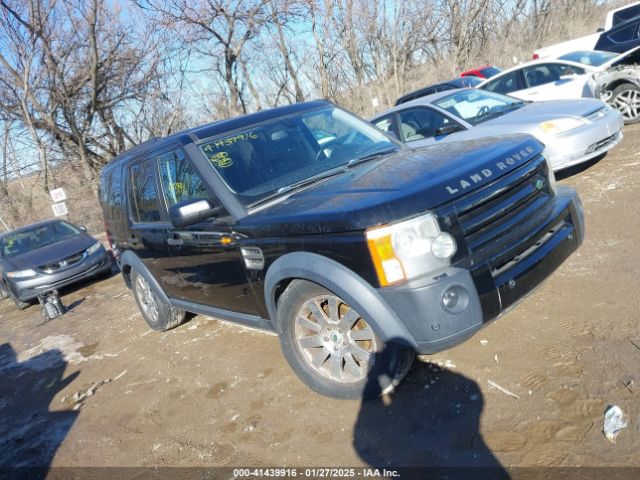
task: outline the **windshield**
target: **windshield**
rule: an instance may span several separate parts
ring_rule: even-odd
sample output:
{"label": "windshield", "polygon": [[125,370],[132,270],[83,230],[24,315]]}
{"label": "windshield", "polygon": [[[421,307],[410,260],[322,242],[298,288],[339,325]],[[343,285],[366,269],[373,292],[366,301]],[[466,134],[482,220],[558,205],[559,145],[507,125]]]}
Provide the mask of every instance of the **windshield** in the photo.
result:
{"label": "windshield", "polygon": [[391,139],[371,125],[338,108],[332,106],[298,113],[257,124],[249,128],[203,142],[198,146],[227,185],[246,204],[252,204],[310,178],[318,179],[359,159],[373,158],[379,154],[402,148],[399,143]]}
{"label": "windshield", "polygon": [[66,239],[80,235],[82,231],[71,225],[65,222],[57,221],[37,226],[26,230],[22,230],[6,234],[0,238],[0,251],[4,257],[8,258],[23,254],[42,247],[59,242]]}
{"label": "windshield", "polygon": [[490,78],[502,72],[503,71],[499,68],[495,66],[489,66],[489,67],[481,69],[480,71],[484,76],[486,78]]}
{"label": "windshield", "polygon": [[609,52],[599,51],[578,51],[563,55],[558,59],[579,63],[590,66],[599,66],[617,57],[618,54]]}
{"label": "windshield", "polygon": [[526,103],[515,98],[488,91],[480,90],[464,90],[444,97],[433,102],[437,106],[462,119],[473,125],[476,125],[483,122],[519,108]]}
{"label": "windshield", "polygon": [[484,80],[475,76],[467,76],[465,77],[461,77],[459,80],[461,86],[466,87],[474,87],[482,83],[483,81]]}

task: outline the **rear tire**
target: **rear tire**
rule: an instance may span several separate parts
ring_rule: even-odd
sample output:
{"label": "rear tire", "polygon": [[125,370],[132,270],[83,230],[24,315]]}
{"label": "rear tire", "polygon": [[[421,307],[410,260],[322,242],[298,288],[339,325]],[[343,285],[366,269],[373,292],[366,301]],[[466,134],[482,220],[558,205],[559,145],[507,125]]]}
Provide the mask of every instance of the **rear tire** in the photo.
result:
{"label": "rear tire", "polygon": [[8,292],[7,292],[2,284],[0,284],[0,301],[7,299],[9,296]]}
{"label": "rear tire", "polygon": [[301,280],[294,280],[278,300],[278,331],[283,353],[293,370],[304,383],[317,393],[334,398],[347,399],[373,398],[390,391],[402,380],[411,367],[415,353],[392,343],[385,344],[363,317],[338,296],[317,284]]}
{"label": "rear tire", "polygon": [[628,83],[620,85],[613,90],[609,103],[612,107],[616,109],[622,114],[625,126],[626,125],[634,124],[640,121],[640,88],[635,85]]}
{"label": "rear tire", "polygon": [[142,315],[146,322],[153,330],[160,331],[166,331],[181,325],[186,320],[186,312],[166,304],[162,302],[158,296],[153,292],[145,278],[136,271],[132,269],[131,274],[131,280],[133,289],[134,297]]}

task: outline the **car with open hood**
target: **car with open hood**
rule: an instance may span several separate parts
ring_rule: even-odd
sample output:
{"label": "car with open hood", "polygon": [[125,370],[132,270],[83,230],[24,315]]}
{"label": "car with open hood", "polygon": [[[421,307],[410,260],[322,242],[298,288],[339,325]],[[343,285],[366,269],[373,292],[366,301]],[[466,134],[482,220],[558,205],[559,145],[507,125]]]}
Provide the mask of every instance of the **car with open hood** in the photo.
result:
{"label": "car with open hood", "polygon": [[497,93],[506,94],[525,100],[534,101],[561,100],[587,98],[600,98],[621,112],[626,125],[640,121],[640,46],[621,54],[601,51],[580,50],[566,53],[557,58],[533,61],[507,70],[481,83],[477,88]]}

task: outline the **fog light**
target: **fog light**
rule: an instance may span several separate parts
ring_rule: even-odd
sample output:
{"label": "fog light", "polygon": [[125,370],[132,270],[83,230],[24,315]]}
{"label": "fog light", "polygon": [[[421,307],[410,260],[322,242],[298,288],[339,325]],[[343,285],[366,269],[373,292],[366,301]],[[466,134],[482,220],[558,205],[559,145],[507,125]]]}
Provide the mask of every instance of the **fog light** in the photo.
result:
{"label": "fog light", "polygon": [[456,250],[456,246],[455,241],[453,237],[447,233],[442,232],[438,234],[434,239],[431,246],[432,253],[436,258],[443,259],[449,259],[454,255]]}
{"label": "fog light", "polygon": [[459,314],[466,310],[469,304],[469,295],[467,289],[461,286],[457,285],[449,288],[443,293],[441,303],[445,312],[453,314]]}
{"label": "fog light", "polygon": [[458,294],[452,289],[448,290],[447,290],[443,296],[443,302],[444,306],[448,309],[454,309],[457,304],[459,300]]}

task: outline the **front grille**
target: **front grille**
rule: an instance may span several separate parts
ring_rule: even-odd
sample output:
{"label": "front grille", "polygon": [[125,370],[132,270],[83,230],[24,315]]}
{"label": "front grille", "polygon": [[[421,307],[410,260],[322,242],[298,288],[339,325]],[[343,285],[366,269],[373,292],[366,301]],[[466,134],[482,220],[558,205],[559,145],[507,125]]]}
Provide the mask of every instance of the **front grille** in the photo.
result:
{"label": "front grille", "polygon": [[59,261],[41,265],[37,268],[46,273],[53,273],[60,270],[70,267],[78,263],[83,260],[86,256],[86,252],[85,251],[69,256]]}
{"label": "front grille", "polygon": [[519,168],[507,174],[490,184],[454,201],[437,214],[453,217],[458,221],[451,220],[452,225],[457,223],[457,228],[467,247],[467,253],[473,265],[488,261],[493,271],[502,271],[501,267],[510,262],[524,251],[530,248],[532,244],[522,244],[523,240],[538,229],[544,219],[538,214],[550,200],[552,195],[548,180],[547,164],[543,156],[538,156]]}
{"label": "front grille", "polygon": [[587,154],[597,151],[603,148],[613,142],[618,138],[619,134],[619,132],[616,133],[602,140],[591,145],[587,148],[586,153]]}
{"label": "front grille", "polygon": [[[529,217],[549,199],[544,157],[539,157],[537,161],[530,162],[525,167],[517,170],[503,179],[503,188],[486,197],[480,203],[469,199],[464,203],[458,204],[458,220],[461,226],[468,247],[472,253],[476,253],[499,241],[501,237],[507,234]],[[475,195],[486,193],[482,191]]]}

